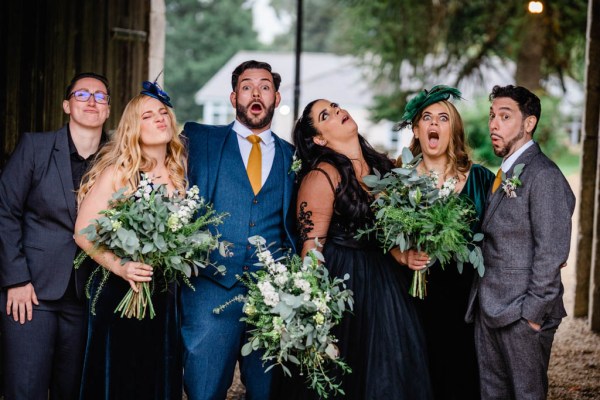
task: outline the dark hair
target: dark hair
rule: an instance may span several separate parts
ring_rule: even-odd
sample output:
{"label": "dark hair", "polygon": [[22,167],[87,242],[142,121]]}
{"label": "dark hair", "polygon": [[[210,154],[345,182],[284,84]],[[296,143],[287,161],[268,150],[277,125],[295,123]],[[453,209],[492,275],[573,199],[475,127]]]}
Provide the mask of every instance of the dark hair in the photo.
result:
{"label": "dark hair", "polygon": [[73,88],[78,81],[85,78],[92,78],[97,80],[101,82],[105,85],[108,95],[110,96],[110,89],[108,79],[103,75],[92,72],[82,72],[84,73],[79,73],[74,76],[69,84],[66,88],[64,100],[68,100]]}
{"label": "dark hair", "polygon": [[496,84],[493,88],[489,96],[489,100],[492,101],[497,98],[508,97],[515,101],[518,105],[520,110],[523,115],[523,119],[529,116],[536,116],[536,124],[532,131],[532,136],[535,131],[541,115],[541,106],[540,99],[533,93],[524,87],[509,85],[502,87]]}
{"label": "dark hair", "polygon": [[[372,200],[362,187],[356,177],[351,160],[346,156],[326,147],[315,144],[312,138],[320,134],[314,126],[314,122],[311,116],[311,112],[314,105],[318,100],[314,100],[307,105],[295,125],[293,133],[293,139],[298,156],[302,162],[302,167],[298,174],[299,181],[322,162],[330,164],[338,170],[341,180],[335,195],[334,209],[349,217],[352,227],[362,227],[368,222],[372,212],[369,206]],[[362,136],[358,135],[359,141],[363,156],[371,169],[376,169],[383,174],[391,170],[394,166],[392,161],[385,154],[377,152]]]}
{"label": "dark hair", "polygon": [[236,67],[232,74],[231,82],[232,86],[232,90],[235,91],[238,83],[239,77],[243,72],[249,69],[263,69],[267,71],[271,74],[276,91],[279,91],[281,80],[281,76],[277,73],[272,71],[271,65],[267,63],[253,60],[249,60],[242,63]]}

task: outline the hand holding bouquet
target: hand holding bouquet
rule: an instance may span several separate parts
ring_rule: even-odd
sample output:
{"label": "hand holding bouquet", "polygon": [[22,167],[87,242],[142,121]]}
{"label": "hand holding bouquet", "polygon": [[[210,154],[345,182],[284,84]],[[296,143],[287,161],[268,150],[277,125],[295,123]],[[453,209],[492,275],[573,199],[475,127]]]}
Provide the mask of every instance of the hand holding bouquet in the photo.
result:
{"label": "hand holding bouquet", "polygon": [[[161,281],[165,286],[171,282],[180,280],[192,288],[189,277],[198,274],[198,268],[205,268],[210,265],[209,253],[217,248],[224,255],[228,253],[227,245],[219,240],[219,236],[212,233],[208,228],[221,224],[225,215],[217,213],[198,196],[198,189],[195,185],[187,191],[184,198],[176,195],[169,196],[165,185],[154,186],[150,178],[144,174],[136,191],[131,196],[125,196],[125,187],[114,194],[108,209],[100,212],[101,216],[81,231],[94,246],[90,255],[106,250],[113,252],[124,263],[128,261],[138,261],[152,266],[156,270],[160,270]],[[153,289],[148,282],[140,282],[136,293],[131,287],[114,312],[120,312],[122,317],[143,319],[148,309],[150,318],[155,316],[151,298],[152,290],[157,290],[157,283],[153,281]],[[98,267],[94,273],[102,271],[103,277],[99,287],[102,288],[110,273],[102,267]],[[82,252],[75,261],[76,269],[88,255]],[[226,269],[222,266],[215,266],[217,273],[224,274]],[[92,302],[92,313],[99,294],[102,290],[98,290]],[[86,294],[90,296],[89,286]],[[199,217],[192,221],[195,214]]]}
{"label": "hand holding bouquet", "polygon": [[483,240],[483,234],[472,234],[470,227],[476,214],[473,204],[469,199],[454,192],[453,182],[447,182],[439,190],[436,186],[437,179],[427,175],[418,175],[416,167],[421,160],[420,155],[414,158],[406,147],[402,152],[403,167],[394,169],[383,176],[373,175],[364,177],[364,181],[377,196],[373,204],[376,218],[374,226],[368,229],[359,231],[359,235],[374,233],[384,249],[388,251],[397,245],[401,251],[413,249],[427,253],[432,260],[426,269],[414,272],[409,294],[422,299],[426,296],[426,281],[425,274],[430,266],[438,259],[442,267],[454,258],[461,274],[464,262],[470,262],[480,275],[483,277],[484,267],[481,249],[474,243]]}
{"label": "hand holding bouquet", "polygon": [[330,365],[336,365],[343,374],[352,371],[340,358],[335,338],[331,332],[331,328],[340,322],[344,312],[348,309],[352,311],[353,303],[352,292],[345,288],[344,280],[348,279],[331,278],[323,264],[323,255],[314,249],[303,260],[296,255],[274,259],[263,238],[257,235],[248,239],[257,249],[257,255],[262,269],[239,278],[248,288],[247,296],[239,296],[214,311],[219,314],[229,303],[236,301],[245,301],[243,309],[245,315],[241,320],[254,327],[249,333],[250,337],[242,349],[242,355],[247,355],[254,351],[263,350],[262,361],[274,363],[267,368],[268,370],[279,364],[286,375],[292,376],[287,363],[297,364],[301,374],[306,373],[309,386],[317,392],[320,397],[327,398],[329,393],[344,395],[341,385],[328,375]]}

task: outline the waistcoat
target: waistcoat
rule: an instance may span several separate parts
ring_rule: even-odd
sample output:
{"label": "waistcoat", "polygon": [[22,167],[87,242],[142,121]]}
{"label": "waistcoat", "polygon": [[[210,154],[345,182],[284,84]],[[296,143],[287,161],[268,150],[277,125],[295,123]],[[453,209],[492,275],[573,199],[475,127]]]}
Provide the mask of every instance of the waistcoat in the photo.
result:
{"label": "waistcoat", "polygon": [[275,155],[269,175],[258,194],[254,195],[240,152],[236,135],[229,135],[224,146],[222,158],[217,176],[217,181],[213,201],[214,208],[219,212],[226,212],[230,215],[216,228],[221,235],[221,239],[232,243],[230,250],[234,254],[230,257],[223,257],[216,251],[211,254],[211,261],[224,265],[227,269],[225,276],[214,275],[214,270],[209,267],[204,271],[205,275],[226,287],[232,287],[237,281],[235,275],[246,271],[259,269],[254,264],[258,261],[254,253],[255,247],[248,242],[248,238],[255,235],[259,235],[265,238],[267,243],[274,243],[270,249],[272,251],[281,248],[285,235],[283,228],[283,190],[286,177],[283,171],[283,157],[279,146],[275,146]]}

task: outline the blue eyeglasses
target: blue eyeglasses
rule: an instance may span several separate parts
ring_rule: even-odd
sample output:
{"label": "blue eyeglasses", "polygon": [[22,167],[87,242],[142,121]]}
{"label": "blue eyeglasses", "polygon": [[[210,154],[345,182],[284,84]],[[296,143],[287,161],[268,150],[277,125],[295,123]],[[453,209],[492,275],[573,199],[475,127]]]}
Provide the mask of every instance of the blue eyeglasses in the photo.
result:
{"label": "blue eyeglasses", "polygon": [[87,102],[93,94],[96,103],[103,104],[108,104],[110,101],[110,96],[104,92],[98,91],[91,93],[85,89],[80,90],[73,91],[69,96],[69,98],[74,97],[78,101],[83,102]]}

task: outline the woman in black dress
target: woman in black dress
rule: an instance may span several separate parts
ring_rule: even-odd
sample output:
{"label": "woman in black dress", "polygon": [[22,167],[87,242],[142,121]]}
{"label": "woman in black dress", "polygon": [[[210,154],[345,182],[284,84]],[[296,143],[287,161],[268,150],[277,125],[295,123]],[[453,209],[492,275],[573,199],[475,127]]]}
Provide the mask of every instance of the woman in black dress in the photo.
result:
{"label": "woman in black dress", "polygon": [[[352,373],[340,377],[345,395],[338,398],[351,399],[430,399],[431,393],[423,336],[414,306],[408,297],[407,283],[401,272],[401,266],[388,254],[384,254],[377,242],[368,238],[356,239],[357,230],[371,224],[374,218],[370,206],[373,199],[362,181],[363,177],[377,170],[384,174],[393,167],[393,162],[384,155],[375,151],[358,132],[357,125],[350,115],[336,104],[326,100],[316,100],[307,105],[294,130],[294,140],[302,166],[299,172],[300,186],[298,194],[297,209],[301,240],[302,256],[315,246],[315,237],[324,246],[322,250],[326,266],[332,275],[340,277],[349,274],[348,288],[354,292],[354,311],[346,315],[339,326],[334,328],[341,356],[352,369]],[[277,383],[274,397],[278,399],[317,398],[316,394],[305,387],[305,377],[296,375],[292,378],[281,378]]]}
{"label": "woman in black dress", "polygon": [[[124,263],[110,251],[92,251],[93,245],[80,231],[98,217],[101,210],[107,209],[113,193],[125,186],[131,194],[139,185],[142,171],[152,178],[153,184],[165,184],[171,194],[185,193],[186,186],[185,169],[186,162],[185,151],[168,96],[154,84],[149,85],[128,103],[116,131],[100,152],[91,170],[85,177],[79,193],[79,211],[75,228],[77,244],[91,255],[96,262],[111,272],[104,286],[100,287],[102,274],[96,274],[90,286],[92,300],[98,290],[102,290],[95,305],[95,313],[90,314],[80,399],[131,399],[182,400],[182,356],[176,283],[165,284],[158,271],[154,274],[152,266],[132,261]],[[141,320],[125,318],[113,312],[130,287],[137,291],[138,282],[154,282],[152,300],[156,313],[154,320],[147,317]]]}

